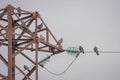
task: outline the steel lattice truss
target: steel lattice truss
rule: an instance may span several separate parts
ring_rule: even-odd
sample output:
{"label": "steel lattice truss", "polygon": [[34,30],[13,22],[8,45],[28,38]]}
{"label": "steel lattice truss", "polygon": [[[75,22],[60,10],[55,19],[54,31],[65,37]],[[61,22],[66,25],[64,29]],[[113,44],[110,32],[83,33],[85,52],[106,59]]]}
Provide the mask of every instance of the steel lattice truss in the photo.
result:
{"label": "steel lattice truss", "polygon": [[[53,55],[56,54],[63,52],[64,50],[62,47],[61,42],[62,44],[62,39],[58,40],[56,39],[45,23],[38,12],[31,12],[23,10],[20,7],[16,8],[10,5],[9,5],[4,8],[0,10],[0,49],[2,46],[6,46],[8,50],[8,59],[6,59],[1,55],[5,53],[4,52],[0,54],[0,59],[8,68],[8,75],[2,75],[4,74],[0,73],[0,78],[1,76],[3,80],[4,79],[14,80],[15,76],[15,69],[19,70],[20,73],[24,75],[23,80],[27,80],[31,78],[29,78],[35,71],[36,79],[37,80],[38,80],[38,65],[39,67],[38,60],[38,52],[48,52]],[[27,74],[22,70],[20,68],[15,62],[15,58],[17,55],[21,55],[23,56],[30,61],[34,65],[30,71]],[[36,57],[34,61],[26,55],[27,54],[23,52],[26,50],[30,50],[33,54],[34,51],[35,58]]]}

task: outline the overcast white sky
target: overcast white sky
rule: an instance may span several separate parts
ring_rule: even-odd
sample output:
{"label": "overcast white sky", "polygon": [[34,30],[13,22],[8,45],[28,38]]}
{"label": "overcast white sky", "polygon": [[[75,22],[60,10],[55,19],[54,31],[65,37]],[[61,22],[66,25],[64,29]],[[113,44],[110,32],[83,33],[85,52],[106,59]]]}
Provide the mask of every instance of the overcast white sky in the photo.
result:
{"label": "overcast white sky", "polygon": [[[64,47],[66,48],[70,46],[77,46],[82,45],[86,51],[91,50],[96,46],[101,50],[120,51],[120,35],[119,37],[120,31],[120,0],[0,0],[0,8],[3,8],[9,4],[10,4],[16,7],[20,7],[25,10],[33,12],[38,11],[41,15],[44,20],[56,37],[58,39],[62,38],[64,39],[63,46]],[[48,72],[41,68],[39,68],[39,80],[120,80],[120,53],[101,53],[100,56],[96,56],[95,54],[91,53],[82,54],[81,55],[66,73],[60,76],[55,76],[48,73]],[[48,68],[52,71],[58,73],[64,70],[74,57],[66,55],[67,54],[61,54],[53,57],[50,62],[45,66]],[[0,72],[6,72],[1,68],[2,64],[0,61]],[[18,75],[18,79],[16,80],[20,80]]]}

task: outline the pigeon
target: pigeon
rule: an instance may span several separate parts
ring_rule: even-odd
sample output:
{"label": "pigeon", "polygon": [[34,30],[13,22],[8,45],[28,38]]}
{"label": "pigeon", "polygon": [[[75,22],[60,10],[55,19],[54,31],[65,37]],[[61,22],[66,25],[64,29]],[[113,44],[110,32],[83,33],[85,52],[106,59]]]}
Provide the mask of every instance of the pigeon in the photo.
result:
{"label": "pigeon", "polygon": [[37,28],[40,29],[44,26],[43,25],[41,22],[40,26],[39,24]]}
{"label": "pigeon", "polygon": [[80,53],[81,51],[84,55],[84,50],[82,46],[79,46]]}
{"label": "pigeon", "polygon": [[30,71],[28,66],[25,65],[23,66],[25,70]]}
{"label": "pigeon", "polygon": [[21,9],[22,8],[18,7],[18,12],[19,14],[17,15],[21,16]]}
{"label": "pigeon", "polygon": [[97,47],[95,45],[94,50],[94,51],[98,56],[99,54],[99,52]]}

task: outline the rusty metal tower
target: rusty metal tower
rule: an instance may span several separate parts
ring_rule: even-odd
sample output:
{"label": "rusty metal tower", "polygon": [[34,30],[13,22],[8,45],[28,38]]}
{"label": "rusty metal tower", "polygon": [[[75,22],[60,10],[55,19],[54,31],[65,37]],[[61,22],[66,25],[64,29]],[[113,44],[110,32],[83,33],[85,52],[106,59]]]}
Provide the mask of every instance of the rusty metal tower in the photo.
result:
{"label": "rusty metal tower", "polygon": [[[4,58],[5,57],[1,54],[4,54],[4,52],[0,52],[0,60],[5,64],[8,69],[8,75],[4,75],[1,73],[0,72],[0,77],[2,77],[2,79],[13,80],[15,80],[15,69],[17,69],[20,73],[24,75],[23,80],[32,80],[29,78],[34,72],[36,76],[36,79],[33,80],[38,80],[38,66],[40,65],[38,60],[38,56],[40,52],[45,52],[50,53],[50,54],[49,58],[51,56],[65,51],[62,47],[62,45],[61,44],[63,39],[57,40],[49,29],[48,27],[43,20],[38,12],[31,12],[23,10],[20,7],[16,8],[10,5],[7,5],[5,8],[1,9],[0,10],[0,48],[4,46],[7,48],[8,59]],[[21,55],[25,57],[27,59],[34,65],[29,71],[27,74],[17,65],[15,61],[17,55]],[[29,50],[35,56],[35,60],[33,60],[24,53],[25,50]],[[25,68],[27,67],[25,66],[24,66]]]}
{"label": "rusty metal tower", "polygon": [[[34,80],[38,80],[38,66],[40,66],[42,67],[52,74],[59,75],[60,75],[67,71],[68,69],[76,59],[79,55],[81,53],[93,53],[93,51],[87,51],[85,52],[82,46],[79,46],[79,48],[73,47],[68,47],[68,49],[63,49],[62,45],[61,44],[63,41],[63,39],[57,40],[43,20],[38,12],[31,12],[24,10],[23,11],[20,7],[16,8],[10,5],[7,5],[5,8],[1,9],[0,10],[0,51],[1,49],[5,49],[0,52],[0,61],[8,68],[6,68],[8,72],[7,71],[7,75],[0,73],[0,79],[5,80],[15,80],[16,72],[16,70],[21,74],[24,76],[20,79],[23,80],[31,80],[30,76],[33,74],[35,75],[35,79],[31,79]],[[47,60],[52,56],[56,54],[58,54],[63,52],[65,51],[75,56],[75,58],[68,67],[62,73],[56,74],[51,72],[46,68],[45,68],[43,63]],[[16,62],[17,56],[21,56],[20,55],[26,59],[30,62],[31,62],[33,66],[31,67],[29,67],[25,65],[22,67],[28,72],[24,72],[24,71]],[[45,53],[49,54],[48,56],[41,60],[40,61],[38,60],[39,56],[40,53]],[[97,47],[96,47],[93,49],[96,54],[99,55],[99,52]],[[29,57],[26,51],[30,51],[28,52],[33,55],[33,58]],[[7,54],[7,58],[3,55],[6,54]],[[104,51],[101,51],[102,53],[107,53]],[[107,52],[108,53],[112,53],[111,52]],[[25,64],[24,61],[23,63]]]}

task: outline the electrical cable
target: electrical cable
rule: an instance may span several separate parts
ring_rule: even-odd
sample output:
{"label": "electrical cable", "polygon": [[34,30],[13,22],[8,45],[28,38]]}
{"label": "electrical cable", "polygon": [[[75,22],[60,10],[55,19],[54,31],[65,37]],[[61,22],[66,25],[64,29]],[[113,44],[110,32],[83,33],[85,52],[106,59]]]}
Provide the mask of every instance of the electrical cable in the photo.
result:
{"label": "electrical cable", "polygon": [[77,58],[76,56],[71,63],[69,65],[63,72],[59,73],[55,73],[51,71],[45,67],[43,67],[45,70],[52,74],[56,76],[59,76],[63,74],[68,71],[69,67],[70,68]]}
{"label": "electrical cable", "polygon": [[[42,62],[54,55],[55,54],[51,54],[51,55],[47,57],[47,58],[42,60],[41,62]],[[18,75],[22,73],[20,72],[19,72],[14,75]],[[30,67],[27,68],[31,68],[35,65],[31,65]],[[22,71],[25,72],[27,70],[25,69]],[[42,66],[41,65],[41,67],[42,67]]]}
{"label": "electrical cable", "polygon": [[[99,51],[99,53],[120,53],[120,51]],[[85,53],[94,53],[94,51],[85,51]]]}
{"label": "electrical cable", "polygon": [[[48,72],[56,76],[59,76],[63,74],[68,71],[69,67],[70,68],[77,58],[76,56],[72,61],[64,71],[60,73],[55,73],[46,68],[47,67],[41,66],[43,68]],[[14,75],[18,75],[22,72],[19,72]],[[30,68],[34,66],[33,64],[32,66],[28,67]],[[22,70],[25,71],[27,70]]]}
{"label": "electrical cable", "polygon": [[[55,73],[51,71],[47,68],[43,66],[40,66],[43,68],[48,72],[51,74],[56,75],[54,76],[59,76],[63,74],[68,71],[68,70],[72,65],[75,61],[79,55],[79,53],[68,66],[64,71],[59,73]],[[101,53],[120,53],[120,51],[98,51]],[[85,51],[85,53],[95,53],[92,51]],[[17,75],[21,74],[21,72],[20,72],[16,73],[14,74]],[[33,64],[32,66],[28,67],[30,68],[34,66]],[[23,72],[27,71],[25,70],[24,68]],[[52,56],[52,55],[51,54],[51,56]]]}

